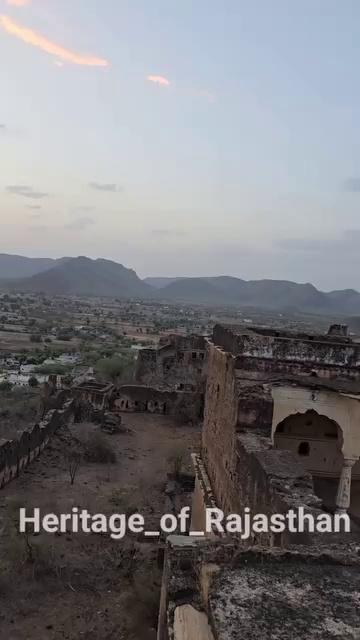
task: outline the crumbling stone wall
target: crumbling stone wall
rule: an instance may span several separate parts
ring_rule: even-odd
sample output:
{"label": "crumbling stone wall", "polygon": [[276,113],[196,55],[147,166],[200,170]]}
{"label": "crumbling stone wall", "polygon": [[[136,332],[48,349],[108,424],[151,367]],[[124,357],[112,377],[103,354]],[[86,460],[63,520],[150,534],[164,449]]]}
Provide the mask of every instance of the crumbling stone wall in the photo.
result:
{"label": "crumbling stone wall", "polygon": [[[270,517],[275,513],[285,513],[291,509],[297,510],[300,506],[305,508],[307,512],[315,516],[321,513],[323,501],[314,494],[312,477],[291,452],[272,448],[271,440],[250,432],[244,432],[237,435],[237,461],[235,478],[236,486],[235,499],[232,508],[235,513],[241,513],[245,507],[250,507],[252,514],[262,513]],[[280,546],[285,547],[291,544],[316,544],[317,534],[308,534],[292,533],[286,530],[283,534],[264,533],[256,534],[256,538],[249,539],[246,545],[260,544],[267,546]]]}
{"label": "crumbling stone wall", "polygon": [[[247,430],[270,438],[272,433],[273,401],[271,388],[283,380],[303,380],[307,373],[309,384],[331,384],[318,379],[340,373],[345,385],[355,385],[354,379],[360,376],[359,346],[344,338],[323,336],[312,341],[310,336],[287,334],[281,336],[270,330],[251,331],[217,325],[214,330],[213,342],[208,345],[208,373],[205,400],[202,446],[202,456],[217,503],[226,512],[236,511],[244,485],[249,488],[250,480],[241,474],[241,459],[248,460],[239,435]],[[244,463],[250,477],[254,472],[254,483],[263,477],[264,469],[259,463],[250,467]],[[255,488],[252,494],[245,495],[247,507],[257,503],[257,492]],[[311,376],[316,366],[318,378]],[[297,457],[293,455],[293,463],[298,464]],[[262,489],[265,493],[265,484]]]}
{"label": "crumbling stone wall", "polygon": [[360,346],[349,339],[336,336],[320,336],[279,332],[268,329],[244,329],[221,325],[215,325],[213,335],[213,342],[230,353],[238,357],[237,367],[248,370],[255,369],[259,371],[271,370],[297,374],[316,372],[323,377],[335,377],[340,375],[350,379],[360,379]]}
{"label": "crumbling stone wall", "polygon": [[278,358],[273,359],[265,357],[258,357],[241,355],[236,357],[236,368],[245,372],[248,377],[259,378],[272,378],[276,376],[283,377],[317,377],[326,380],[336,380],[340,378],[348,380],[360,380],[360,375],[358,366],[354,367],[348,367],[332,364],[328,364],[313,360],[301,361],[291,361]]}
{"label": "crumbling stone wall", "polygon": [[71,390],[72,395],[77,398],[80,403],[90,403],[95,409],[105,410],[109,408],[110,402],[114,389],[114,385],[110,383],[106,384],[93,381],[88,381],[76,386],[72,387]]}
{"label": "crumbling stone wall", "polygon": [[208,353],[208,372],[202,441],[202,455],[217,502],[226,510],[230,509],[235,500],[236,486],[235,478],[237,461],[236,456],[236,445],[237,405],[235,367],[235,358],[229,353],[210,343]]}
{"label": "crumbling stone wall", "polygon": [[135,378],[138,383],[154,386],[162,385],[171,388],[181,390],[185,389],[194,391],[205,386],[206,356],[206,341],[204,337],[193,335],[188,337],[173,335],[167,338],[167,342],[156,349],[143,349],[139,351],[136,370]]}
{"label": "crumbling stone wall", "polygon": [[[311,475],[307,473],[294,454],[287,451],[272,449],[271,432],[273,405],[270,386],[238,379],[238,372],[236,368],[236,357],[215,345],[210,345],[208,355],[209,364],[202,438],[202,458],[217,506],[227,513],[241,513],[246,506],[253,511],[269,515],[306,505],[310,509],[320,509],[322,505],[321,501],[314,493]],[[269,546],[275,543],[270,534],[260,542]],[[197,494],[197,521],[201,522],[200,498]],[[197,488],[207,486],[203,479],[195,484]],[[208,497],[204,492],[203,501],[205,509],[208,502]],[[287,540],[283,539],[275,544],[286,544]]]}
{"label": "crumbling stone wall", "polygon": [[245,386],[237,378],[237,423],[236,427],[237,431],[251,428],[267,436],[271,436],[271,429],[273,413],[273,400],[269,385],[256,384]]}
{"label": "crumbling stone wall", "polygon": [[113,396],[112,407],[112,411],[137,412],[147,412],[157,414],[177,416],[182,420],[196,423],[201,419],[203,408],[203,395],[197,392],[173,391],[142,385],[123,385],[117,389]]}
{"label": "crumbling stone wall", "polygon": [[0,489],[9,482],[20,474],[21,470],[25,468],[32,460],[38,456],[48,443],[50,438],[57,429],[71,419],[73,415],[73,400],[67,400],[64,404],[61,409],[52,409],[46,413],[42,421],[35,425],[32,429],[24,431],[18,440],[4,441],[0,444]]}

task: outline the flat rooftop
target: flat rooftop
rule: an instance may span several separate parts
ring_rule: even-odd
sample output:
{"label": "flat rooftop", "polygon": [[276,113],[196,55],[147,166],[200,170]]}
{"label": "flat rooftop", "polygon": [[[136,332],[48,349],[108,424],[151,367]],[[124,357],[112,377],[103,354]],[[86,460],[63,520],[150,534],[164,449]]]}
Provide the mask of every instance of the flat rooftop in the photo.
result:
{"label": "flat rooftop", "polygon": [[212,338],[213,342],[219,346],[227,347],[223,342],[231,339],[236,342],[242,337],[246,338],[272,338],[278,341],[289,342],[305,342],[322,345],[345,347],[355,347],[360,345],[354,341],[348,336],[344,336],[336,334],[308,333],[262,327],[255,327],[246,325],[222,324],[218,324],[214,326]]}
{"label": "flat rooftop", "polygon": [[360,396],[360,379],[356,380],[348,379],[339,377],[335,378],[323,378],[311,375],[307,376],[286,374],[267,372],[261,372],[261,375],[250,377],[249,371],[239,370],[235,370],[235,375],[238,393],[242,396],[245,390],[258,389],[259,385],[282,386],[297,386],[309,389],[314,391],[319,390],[330,391],[355,396]]}
{"label": "flat rooftop", "polygon": [[191,631],[187,637],[212,638],[218,640],[312,640],[360,640],[360,559],[358,543],[352,542],[313,546],[291,546],[287,549],[272,548],[257,546],[250,548],[239,547],[232,538],[213,540],[170,535],[167,539],[166,561],[169,580],[167,587],[169,617],[164,622],[176,623],[176,617],[172,620],[171,611],[186,603],[199,611],[199,601],[204,605],[200,608],[205,614],[207,624],[202,625],[203,634],[195,635],[191,617],[184,621],[184,627]]}
{"label": "flat rooftop", "polygon": [[261,562],[248,556],[243,566],[234,568],[225,568],[214,581],[209,600],[211,616],[218,640],[286,640],[294,639],[299,640],[347,640],[360,638],[360,566],[343,566],[324,561],[318,563],[284,557],[281,562],[274,561],[264,556]]}
{"label": "flat rooftop", "polygon": [[221,327],[235,336],[244,335],[257,335],[261,336],[281,338],[285,340],[300,340],[330,343],[348,344],[353,342],[349,336],[343,336],[336,334],[312,333],[299,332],[282,329],[276,329],[265,327],[252,326],[241,324],[220,324],[215,327]]}

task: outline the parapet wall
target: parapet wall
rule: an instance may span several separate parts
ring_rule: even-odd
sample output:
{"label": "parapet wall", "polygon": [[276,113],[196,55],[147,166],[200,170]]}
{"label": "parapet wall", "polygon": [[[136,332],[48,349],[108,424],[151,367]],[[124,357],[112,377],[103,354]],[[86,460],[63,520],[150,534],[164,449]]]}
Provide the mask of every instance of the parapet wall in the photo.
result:
{"label": "parapet wall", "polygon": [[[236,502],[233,506],[235,512],[241,513],[244,508],[249,507],[253,515],[257,513],[265,514],[270,519],[272,514],[279,513],[285,513],[291,509],[296,510],[301,506],[315,517],[322,512],[322,501],[314,493],[312,477],[303,467],[292,453],[286,450],[273,449],[270,438],[261,437],[254,433],[245,432],[237,435],[237,460],[236,473],[234,479],[236,486]],[[260,544],[264,546],[286,547],[291,544],[315,544],[320,534],[292,533],[286,530],[283,534],[275,534],[271,532],[258,534],[247,541],[248,545]]]}
{"label": "parapet wall", "polygon": [[[217,507],[227,515],[233,513],[243,516],[247,507],[251,518],[257,514],[264,514],[270,523],[273,514],[285,514],[292,510],[296,513],[300,507],[304,509],[304,513],[312,515],[315,519],[324,512],[321,499],[314,494],[312,477],[302,466],[290,451],[272,448],[270,440],[250,431],[237,435],[236,453],[237,461],[235,471],[226,477],[226,495],[224,492],[224,478],[215,475],[211,468],[212,482],[199,456],[193,456],[195,475],[195,489],[193,497],[191,530],[196,531],[204,531],[206,536],[220,538],[225,535],[214,527],[211,533],[205,529],[206,509]],[[296,544],[316,546],[341,542],[343,534],[310,532],[297,532],[286,529],[281,534],[266,530],[256,533],[250,532],[250,536],[241,540],[242,546],[247,547],[259,544],[265,547],[273,547],[286,548],[290,545]],[[349,542],[358,540],[358,533],[355,529],[353,534],[347,534]]]}
{"label": "parapet wall", "polygon": [[31,429],[23,431],[20,438],[16,440],[3,441],[0,445],[0,489],[13,479],[19,476],[21,470],[25,468],[32,460],[38,456],[48,443],[50,438],[57,429],[68,421],[73,414],[73,400],[67,400],[63,405],[61,409],[53,409],[47,412],[42,421],[37,424]]}
{"label": "parapet wall", "polygon": [[[345,339],[326,336],[309,336],[302,334],[280,334],[275,331],[247,330],[235,329],[221,325],[216,325],[213,334],[213,341],[218,346],[239,358],[238,368],[250,368],[249,362],[244,366],[243,359],[250,359],[272,361],[273,368],[278,362],[307,365],[311,365],[315,368],[325,369],[335,367],[341,368],[341,376],[360,378],[360,346]],[[255,368],[259,367],[258,361]]]}

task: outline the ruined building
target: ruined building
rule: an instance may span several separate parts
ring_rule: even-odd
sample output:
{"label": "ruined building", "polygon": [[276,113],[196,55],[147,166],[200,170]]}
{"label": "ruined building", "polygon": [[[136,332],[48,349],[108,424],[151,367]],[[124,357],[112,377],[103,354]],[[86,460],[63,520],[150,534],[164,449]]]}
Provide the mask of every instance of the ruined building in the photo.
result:
{"label": "ruined building", "polygon": [[134,384],[123,385],[117,389],[114,395],[113,410],[128,412],[147,412],[177,416],[183,421],[191,421],[195,423],[202,419],[206,378],[206,342],[204,337],[192,335],[187,337],[176,335],[171,335],[164,338],[157,349],[143,349],[139,351]]}
{"label": "ruined building", "polygon": [[[331,511],[348,511],[354,522],[360,518],[360,347],[342,333],[333,331],[325,336],[284,333],[263,329],[248,329],[216,325],[208,348],[208,373],[200,466],[205,469],[217,504],[225,511],[233,512],[260,494],[270,507],[268,491],[275,486],[274,479],[284,477],[283,487],[279,487],[278,498],[284,500],[284,486],[289,487],[289,494],[302,493],[302,499]],[[253,478],[253,486],[245,479],[247,475]]]}
{"label": "ruined building", "polygon": [[203,391],[205,386],[206,374],[205,362],[207,342],[204,337],[195,335],[185,336],[175,334],[167,336],[161,340],[158,349],[142,349],[139,353],[137,364],[136,378],[138,382],[150,386],[161,386],[170,390]]}
{"label": "ruined building", "polygon": [[[191,518],[191,530],[199,536],[172,536],[167,540],[158,631],[158,640],[194,638],[198,640],[277,639],[360,639],[360,606],[358,595],[360,584],[360,561],[358,553],[360,514],[360,346],[347,336],[346,327],[333,325],[327,335],[310,335],[271,330],[216,325],[207,345],[207,375],[201,455],[193,455],[196,476]],[[351,534],[329,534],[289,531],[251,533],[248,539],[205,531],[205,512],[207,507],[217,507],[226,513],[242,513],[245,507],[268,516],[302,507],[307,514],[348,513],[352,523]]]}

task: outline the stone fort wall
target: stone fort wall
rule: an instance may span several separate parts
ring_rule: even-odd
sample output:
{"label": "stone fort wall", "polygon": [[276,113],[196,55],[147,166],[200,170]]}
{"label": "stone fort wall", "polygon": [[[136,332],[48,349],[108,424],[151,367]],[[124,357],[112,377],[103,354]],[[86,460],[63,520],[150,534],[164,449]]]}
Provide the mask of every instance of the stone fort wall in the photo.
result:
{"label": "stone fort wall", "polygon": [[194,391],[205,384],[206,339],[202,336],[181,336],[173,335],[168,337],[165,344],[160,345],[158,349],[143,349],[139,351],[138,356],[135,378],[138,383],[155,387],[161,385],[172,388]]}
{"label": "stone fort wall", "polygon": [[203,412],[203,395],[198,392],[186,391],[174,391],[142,385],[122,385],[114,392],[114,396],[112,400],[112,410],[116,412],[145,412],[157,414],[176,416],[186,421],[190,421],[195,423],[201,420]]}
{"label": "stone fort wall", "polygon": [[31,429],[23,431],[19,439],[0,442],[0,489],[13,479],[19,476],[20,472],[46,447],[51,437],[60,426],[65,425],[73,415],[73,400],[66,400],[61,409],[53,409],[47,412],[42,421],[37,424]]}
{"label": "stone fort wall", "polygon": [[[256,512],[268,514],[287,511],[291,507],[305,506],[309,509],[321,509],[321,501],[314,493],[312,477],[299,462],[296,455],[288,451],[273,448],[271,437],[273,406],[271,385],[275,378],[264,377],[261,371],[255,374],[239,367],[239,352],[233,353],[216,344],[208,343],[208,376],[206,390],[201,454],[205,470],[217,504],[225,513],[240,512],[246,505]],[[197,504],[207,504],[208,498],[204,495],[196,497]],[[203,487],[207,485],[206,480],[196,484],[204,494]],[[341,368],[345,375],[349,371],[345,363]],[[273,544],[272,540],[259,540],[263,544]],[[289,362],[289,366],[297,367],[300,363]],[[295,347],[287,340],[290,351]],[[225,337],[231,338],[225,328]],[[238,349],[237,336],[233,336],[236,344]],[[201,514],[198,522],[201,529]],[[196,509],[200,515],[202,509]],[[281,545],[290,542],[284,540]],[[269,365],[274,364],[270,358]]]}
{"label": "stone fort wall", "polygon": [[245,331],[234,330],[231,326],[215,325],[213,335],[213,343],[237,357],[237,368],[262,372],[276,372],[309,375],[313,370],[321,377],[330,378],[343,377],[356,380],[360,379],[360,347],[357,343],[353,343],[347,339],[330,336],[322,336],[288,333],[257,329]]}

